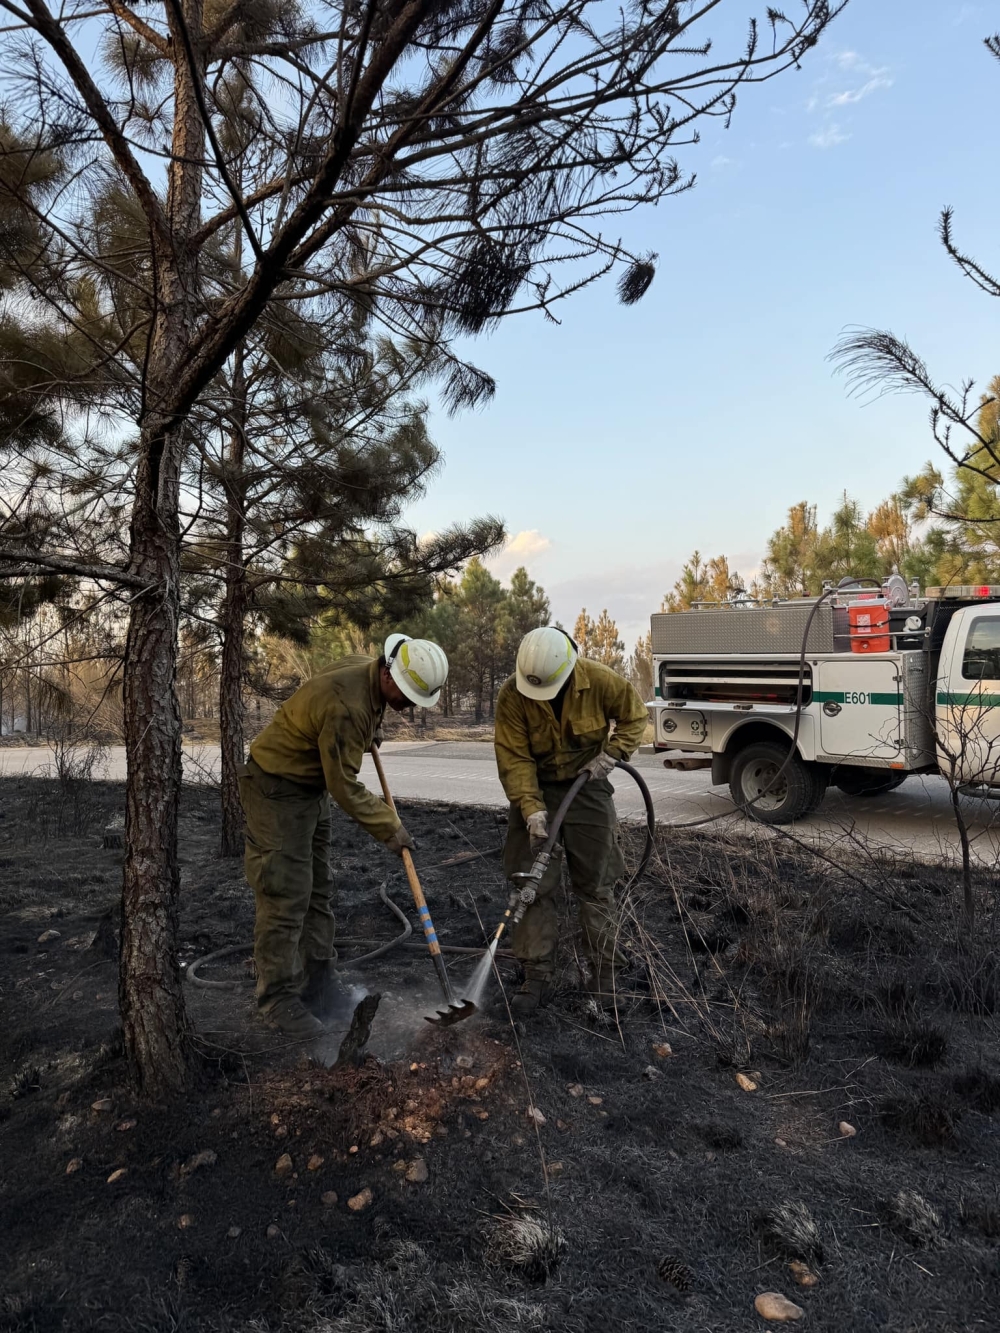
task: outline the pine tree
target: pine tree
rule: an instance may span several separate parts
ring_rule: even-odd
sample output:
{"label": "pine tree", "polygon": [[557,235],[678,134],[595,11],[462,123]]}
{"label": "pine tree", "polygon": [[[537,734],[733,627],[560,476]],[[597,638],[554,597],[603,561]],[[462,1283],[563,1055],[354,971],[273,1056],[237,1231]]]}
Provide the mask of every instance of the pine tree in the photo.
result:
{"label": "pine tree", "polygon": [[624,665],[625,646],[619,635],[617,624],[610,616],[607,609],[603,609],[595,625],[593,634],[588,644],[588,656],[617,672],[622,672]]}
{"label": "pine tree", "polygon": [[468,561],[458,584],[456,598],[459,640],[455,664],[461,689],[472,697],[475,721],[480,723],[488,712],[492,716],[496,692],[499,685],[502,616],[505,597],[502,585],[485,567],[479,558]]}
{"label": "pine tree", "polygon": [[526,568],[522,566],[514,571],[503,602],[500,625],[500,648],[499,677],[504,678],[514,671],[518,647],[523,637],[531,630],[549,624],[551,612],[550,603],[543,589],[531,579]]}
{"label": "pine tree", "polygon": [[598,661],[620,673],[625,667],[625,646],[619,636],[617,624],[610,616],[607,609],[603,609],[595,622],[583,608],[577,618],[573,635],[581,656]]}
{"label": "pine tree", "polygon": [[661,610],[669,612],[688,610],[702,603],[728,604],[740,593],[744,591],[739,574],[730,569],[728,558],[724,555],[714,557],[703,564],[700,553],[696,550],[682,568],[681,576],[675,583],[673,590],[663,598]]}
{"label": "pine tree", "polygon": [[639,638],[631,655],[626,664],[625,675],[644,701],[652,700],[654,692],[654,678],[651,634],[648,630],[645,635]]}

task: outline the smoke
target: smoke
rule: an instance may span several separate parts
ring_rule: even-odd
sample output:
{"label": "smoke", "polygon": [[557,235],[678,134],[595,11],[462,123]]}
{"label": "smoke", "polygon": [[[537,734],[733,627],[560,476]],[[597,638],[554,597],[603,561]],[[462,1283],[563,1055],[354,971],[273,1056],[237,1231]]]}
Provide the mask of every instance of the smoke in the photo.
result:
{"label": "smoke", "polygon": [[[431,981],[399,984],[390,990],[379,987],[381,998],[367,1050],[382,1062],[398,1061],[406,1058],[417,1059],[441,1029],[426,1019],[436,1017],[437,1011],[446,1007],[439,988]],[[326,1035],[317,1042],[314,1048],[317,1058],[329,1067],[335,1063],[341,1042],[349,1027],[351,1014],[330,1024]],[[357,978],[349,983],[352,1002],[350,1012],[371,989]],[[460,999],[464,993],[463,984],[456,981],[455,992]],[[463,1022],[463,1027],[476,1020],[472,1018]]]}

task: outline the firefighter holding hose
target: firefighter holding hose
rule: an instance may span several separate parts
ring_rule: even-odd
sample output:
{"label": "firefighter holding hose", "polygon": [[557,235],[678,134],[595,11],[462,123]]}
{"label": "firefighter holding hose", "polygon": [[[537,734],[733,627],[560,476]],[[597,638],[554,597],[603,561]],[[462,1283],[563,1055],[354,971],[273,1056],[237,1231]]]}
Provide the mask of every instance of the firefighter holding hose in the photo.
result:
{"label": "firefighter holding hose", "polygon": [[[515,674],[500,687],[495,713],[495,749],[500,779],[511,805],[504,855],[505,875],[527,871],[548,836],[549,822],[575,779],[585,770],[590,776],[566,813],[560,834],[573,890],[577,898],[584,943],[591,967],[591,993],[605,1009],[613,1006],[616,926],[614,885],[624,872],[610,774],[617,760],[628,760],[639,745],[647,723],[647,708],[634,688],[608,666],[580,656],[574,640],[560,628],[544,627],[530,631],[519,644]],[[548,997],[554,974],[558,924],[554,895],[559,880],[560,860],[555,856],[537,889],[537,897],[513,932],[513,949],[524,968],[525,980],[511,1002],[513,1014],[520,1021],[531,1019]]]}
{"label": "firefighter holding hose", "polygon": [[250,747],[250,755],[238,778],[246,823],[245,872],[255,894],[256,915],[254,944],[258,1012],[266,1022],[293,1037],[308,1038],[320,1035],[337,993],[333,881],[330,865],[331,799],[374,838],[398,856],[414,843],[393,810],[358,779],[364,754],[377,742],[385,708],[434,707],[446,680],[449,663],[438,644],[397,633],[388,637],[381,657],[348,656],[301,686],[281,707]]}

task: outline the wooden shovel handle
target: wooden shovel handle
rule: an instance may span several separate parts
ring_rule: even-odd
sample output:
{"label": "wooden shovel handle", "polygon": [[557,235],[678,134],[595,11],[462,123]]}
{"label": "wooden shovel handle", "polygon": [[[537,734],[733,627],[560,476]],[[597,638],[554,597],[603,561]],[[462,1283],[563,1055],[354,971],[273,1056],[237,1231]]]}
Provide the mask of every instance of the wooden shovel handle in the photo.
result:
{"label": "wooden shovel handle", "polygon": [[[411,853],[408,848],[402,848],[402,858],[410,888],[430,952],[435,958],[440,956],[440,946],[418,877]],[[373,746],[370,752],[381,786],[385,803],[397,814],[396,807],[389,789],[377,747]]]}

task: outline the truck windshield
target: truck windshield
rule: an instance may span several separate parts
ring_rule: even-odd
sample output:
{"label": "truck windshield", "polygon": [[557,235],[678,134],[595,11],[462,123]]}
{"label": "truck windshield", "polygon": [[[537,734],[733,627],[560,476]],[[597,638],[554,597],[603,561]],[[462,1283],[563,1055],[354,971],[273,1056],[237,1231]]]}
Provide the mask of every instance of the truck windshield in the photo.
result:
{"label": "truck windshield", "polygon": [[977,619],[971,628],[965,646],[962,669],[963,678],[969,680],[1000,680],[1000,616]]}

